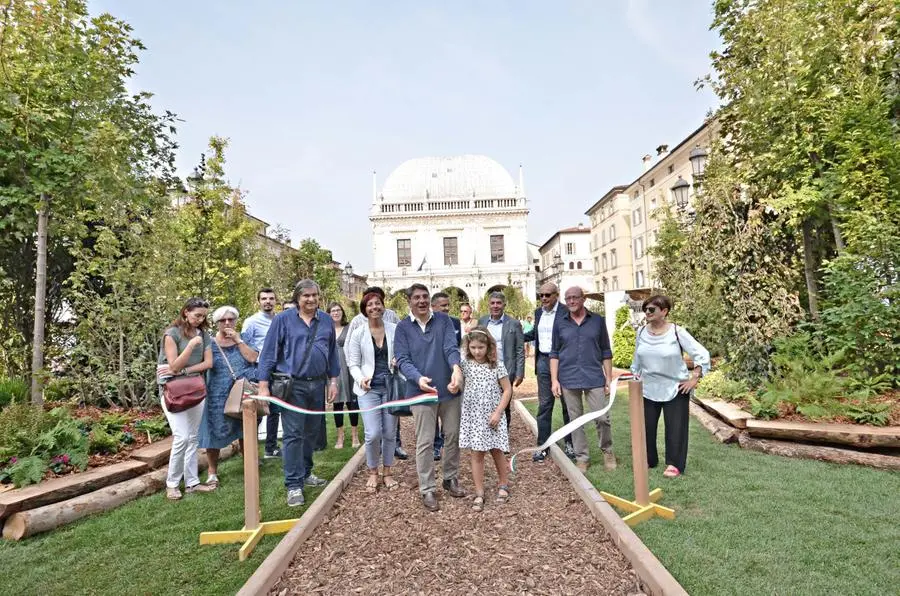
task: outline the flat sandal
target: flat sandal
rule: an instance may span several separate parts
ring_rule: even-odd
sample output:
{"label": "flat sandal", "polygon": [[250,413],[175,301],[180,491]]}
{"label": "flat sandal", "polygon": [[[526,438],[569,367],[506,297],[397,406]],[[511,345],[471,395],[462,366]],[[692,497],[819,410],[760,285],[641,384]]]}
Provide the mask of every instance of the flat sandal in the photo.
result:
{"label": "flat sandal", "polygon": [[[509,500],[510,494],[510,490],[508,485],[505,484],[498,487],[498,494],[496,500],[497,503],[505,503]],[[506,493],[505,495],[500,493]]]}
{"label": "flat sandal", "polygon": [[476,495],[473,501],[472,509],[477,512],[482,512],[484,505],[484,499],[483,495]]}

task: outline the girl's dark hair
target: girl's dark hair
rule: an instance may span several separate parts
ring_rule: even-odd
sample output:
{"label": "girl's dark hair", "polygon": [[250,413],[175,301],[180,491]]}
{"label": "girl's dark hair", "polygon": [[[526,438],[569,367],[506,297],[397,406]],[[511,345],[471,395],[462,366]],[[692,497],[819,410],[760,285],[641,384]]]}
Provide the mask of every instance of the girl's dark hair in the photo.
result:
{"label": "girl's dark hair", "polygon": [[671,312],[673,305],[673,303],[670,297],[662,295],[655,295],[644,301],[642,308],[643,309],[649,306],[654,306],[661,310],[666,310]]}
{"label": "girl's dark hair", "polygon": [[465,336],[463,342],[463,352],[466,359],[474,361],[469,348],[470,341],[477,341],[487,344],[486,359],[491,368],[496,368],[498,361],[496,341],[486,327],[480,325],[471,329]]}
{"label": "girl's dark hair", "polygon": [[[179,328],[183,336],[186,337],[191,333],[191,326],[186,317],[187,313],[198,308],[209,308],[209,302],[202,298],[198,297],[191,297],[186,302],[180,311],[178,317],[172,322],[171,326]],[[208,321],[205,317],[198,328],[205,331],[208,327]]]}
{"label": "girl's dark hair", "polygon": [[384,299],[382,295],[378,292],[374,291],[369,292],[365,293],[360,302],[360,313],[368,320],[368,315],[366,311],[367,306],[370,301],[374,299],[379,299],[384,307]]}
{"label": "girl's dark hair", "polygon": [[330,315],[331,310],[335,307],[341,308],[341,315],[340,326],[346,326],[348,322],[347,319],[346,312],[344,308],[339,302],[334,301],[327,304],[326,312]]}

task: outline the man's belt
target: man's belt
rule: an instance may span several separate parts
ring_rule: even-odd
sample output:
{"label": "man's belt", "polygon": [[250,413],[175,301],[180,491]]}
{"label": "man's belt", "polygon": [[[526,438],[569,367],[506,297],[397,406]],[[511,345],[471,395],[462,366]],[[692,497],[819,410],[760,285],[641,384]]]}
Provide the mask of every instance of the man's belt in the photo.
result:
{"label": "man's belt", "polygon": [[323,374],[315,376],[292,376],[293,380],[305,381],[309,382],[320,381],[327,379],[327,374]]}

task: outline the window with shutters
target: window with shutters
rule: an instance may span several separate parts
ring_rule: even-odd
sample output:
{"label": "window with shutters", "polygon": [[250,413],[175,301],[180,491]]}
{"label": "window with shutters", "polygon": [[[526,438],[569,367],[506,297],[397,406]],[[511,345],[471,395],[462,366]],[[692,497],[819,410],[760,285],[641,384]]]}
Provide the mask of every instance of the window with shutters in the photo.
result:
{"label": "window with shutters", "polygon": [[444,265],[446,266],[458,264],[458,241],[457,237],[443,237],[444,261]]}
{"label": "window with shutters", "polygon": [[505,262],[504,245],[504,235],[490,235],[490,243],[491,263],[500,263]]}
{"label": "window with shutters", "polygon": [[397,239],[397,263],[398,267],[411,266],[411,239]]}

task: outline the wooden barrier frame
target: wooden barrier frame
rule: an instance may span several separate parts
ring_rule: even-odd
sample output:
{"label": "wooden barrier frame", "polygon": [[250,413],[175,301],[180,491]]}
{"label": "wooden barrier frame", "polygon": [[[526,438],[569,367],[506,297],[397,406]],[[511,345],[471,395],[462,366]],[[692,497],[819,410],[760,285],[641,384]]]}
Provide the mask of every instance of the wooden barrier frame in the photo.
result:
{"label": "wooden barrier frame", "polygon": [[635,499],[630,501],[603,491],[599,491],[606,501],[618,508],[630,512],[622,519],[627,525],[633,526],[640,522],[655,516],[670,520],[675,518],[675,511],[656,503],[662,496],[662,489],[649,490],[649,478],[646,447],[646,435],[641,381],[633,380],[629,382],[629,412],[631,431],[632,461],[634,474]]}
{"label": "wooden barrier frame", "polygon": [[245,399],[242,404],[243,436],[249,438],[245,441],[244,456],[244,495],[245,515],[244,526],[241,530],[206,532],[200,533],[200,545],[244,542],[239,551],[239,560],[244,561],[249,557],[255,547],[264,535],[285,533],[292,529],[299,520],[295,519],[261,522],[259,487],[258,449],[256,439],[257,428],[256,401],[251,399]]}

